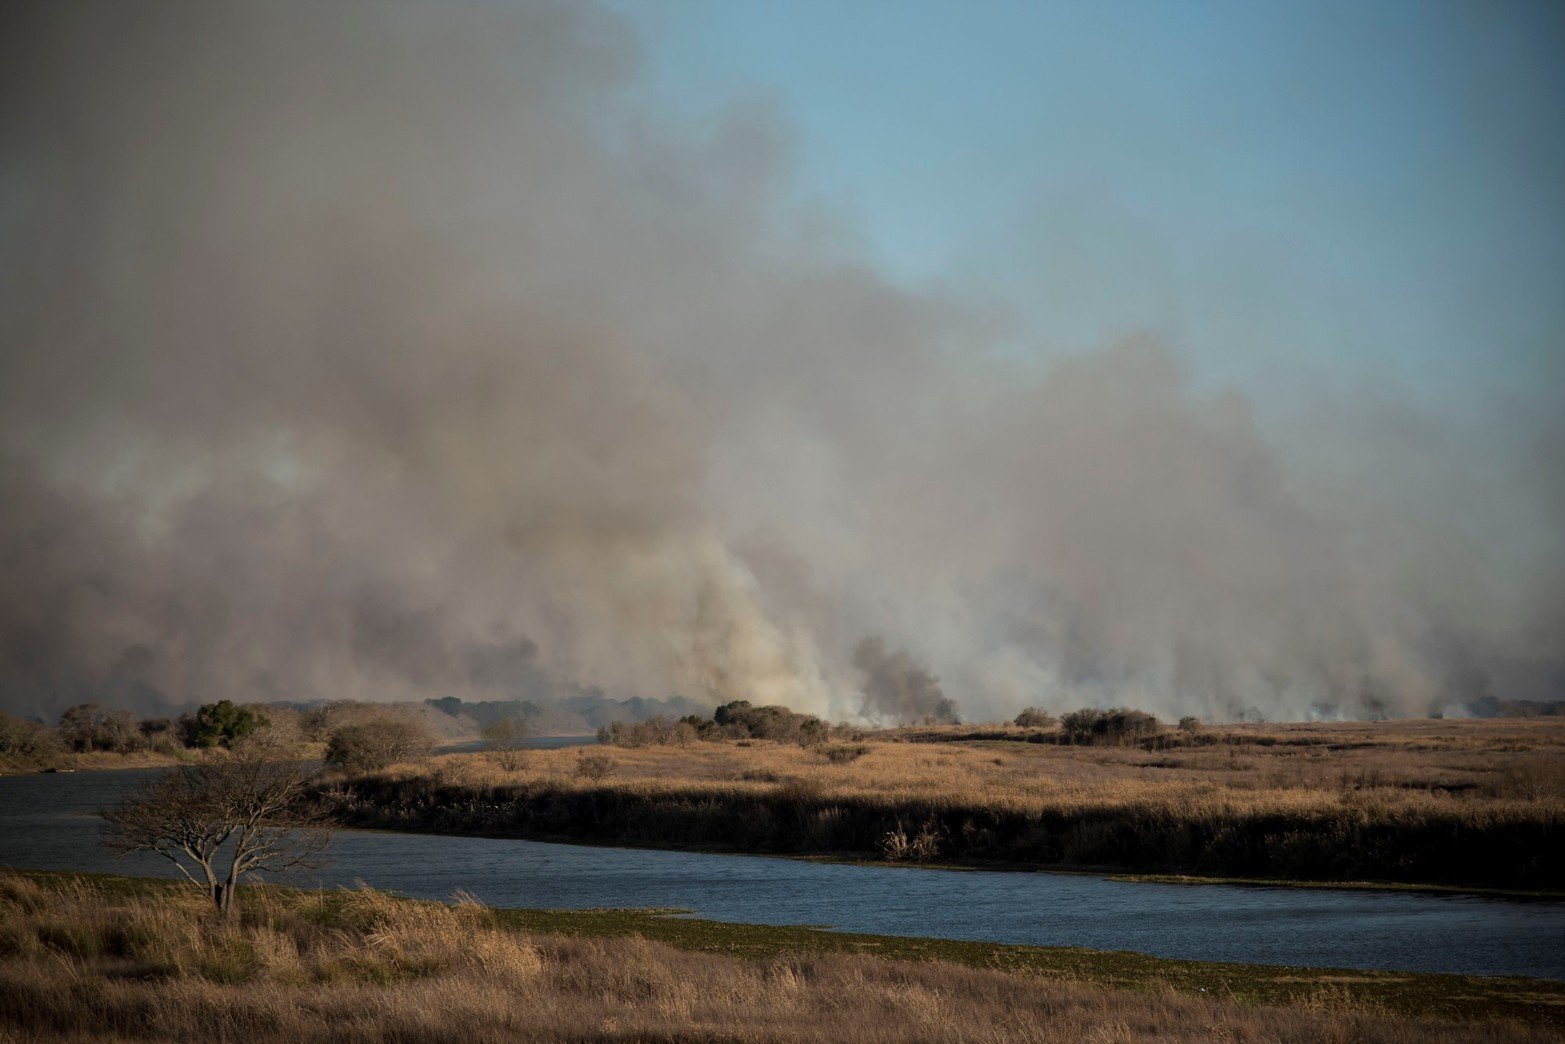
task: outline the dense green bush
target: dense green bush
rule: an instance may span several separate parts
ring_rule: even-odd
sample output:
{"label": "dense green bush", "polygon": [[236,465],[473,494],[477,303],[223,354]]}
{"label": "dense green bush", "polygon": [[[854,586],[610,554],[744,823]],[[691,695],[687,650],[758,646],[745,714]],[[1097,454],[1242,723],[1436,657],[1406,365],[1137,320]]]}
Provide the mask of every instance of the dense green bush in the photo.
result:
{"label": "dense green bush", "polygon": [[1154,736],[1161,732],[1163,726],[1156,717],[1146,712],[1127,708],[1113,708],[1106,710],[1084,708],[1061,716],[1060,723],[1064,737],[1070,743],[1112,743]]}
{"label": "dense green bush", "polygon": [[221,746],[227,748],[269,724],[268,719],[250,708],[237,705],[225,698],[215,703],[202,705],[195,714],[191,736],[193,746],[208,748]]}
{"label": "dense green bush", "polygon": [[723,734],[735,738],[761,739],[812,745],[825,739],[829,733],[829,726],[814,715],[801,714],[785,707],[775,705],[753,706],[747,701],[739,700],[717,707],[712,720],[722,728]]}
{"label": "dense green bush", "polygon": [[1049,728],[1057,722],[1054,716],[1037,707],[1029,707],[1020,712],[1014,720],[1014,724],[1020,727]]}
{"label": "dense green bush", "polygon": [[710,718],[690,714],[675,721],[661,715],[638,723],[613,722],[599,729],[597,735],[599,742],[618,746],[633,747],[652,745],[685,744],[697,739],[714,741],[729,740],[742,742],[759,739],[813,746],[831,737],[834,731],[832,726],[813,715],[801,714],[785,707],[775,705],[753,706],[747,701],[739,700],[719,706]]}

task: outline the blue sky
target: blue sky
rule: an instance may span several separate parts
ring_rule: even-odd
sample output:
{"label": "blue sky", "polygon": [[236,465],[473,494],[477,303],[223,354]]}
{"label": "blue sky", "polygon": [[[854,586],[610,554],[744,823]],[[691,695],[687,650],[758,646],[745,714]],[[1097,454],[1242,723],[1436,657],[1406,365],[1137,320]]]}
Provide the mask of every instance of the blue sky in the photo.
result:
{"label": "blue sky", "polygon": [[1129,333],[1152,332],[1172,344],[1203,382],[1238,385],[1266,405],[1281,383],[1379,381],[1426,404],[1447,406],[1494,396],[1553,397],[1565,367],[1565,5],[1536,3],[1010,3],[616,0],[641,34],[653,102],[697,123],[734,104],[774,104],[792,126],[798,190],[848,214],[867,253],[899,282],[938,282],[1015,314],[1019,350],[1040,355],[1085,350]]}

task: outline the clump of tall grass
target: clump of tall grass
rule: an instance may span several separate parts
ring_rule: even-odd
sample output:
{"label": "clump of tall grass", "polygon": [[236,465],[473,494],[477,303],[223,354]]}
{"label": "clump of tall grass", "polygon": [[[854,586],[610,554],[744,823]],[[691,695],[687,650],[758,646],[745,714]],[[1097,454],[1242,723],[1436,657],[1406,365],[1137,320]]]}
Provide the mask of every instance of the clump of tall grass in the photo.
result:
{"label": "clump of tall grass", "polygon": [[912,829],[900,817],[881,841],[881,852],[888,861],[903,861],[926,862],[935,858],[940,854],[941,840],[941,829],[938,821],[931,817],[918,827]]}
{"label": "clump of tall grass", "polygon": [[854,762],[868,753],[870,748],[864,744],[841,744],[823,748],[822,752],[828,761],[834,764],[846,764]]}
{"label": "clump of tall grass", "polygon": [[580,753],[577,758],[575,767],[577,775],[583,779],[593,783],[601,781],[614,767],[614,759],[605,753],[593,751]]}
{"label": "clump of tall grass", "polygon": [[237,926],[213,918],[209,903],[185,889],[160,892],[154,897],[120,898],[80,877],[44,886],[20,876],[0,874],[0,907],[7,930],[0,937],[0,956],[40,957],[53,954],[80,961],[106,960],[125,974],[148,980],[195,979],[227,984],[266,980],[325,983],[344,981],[395,982],[452,970],[469,969],[510,983],[538,971],[537,954],[518,936],[486,931],[492,919],[488,910],[468,899],[452,905],[406,902],[367,888],[327,893],[292,893],[256,886]]}

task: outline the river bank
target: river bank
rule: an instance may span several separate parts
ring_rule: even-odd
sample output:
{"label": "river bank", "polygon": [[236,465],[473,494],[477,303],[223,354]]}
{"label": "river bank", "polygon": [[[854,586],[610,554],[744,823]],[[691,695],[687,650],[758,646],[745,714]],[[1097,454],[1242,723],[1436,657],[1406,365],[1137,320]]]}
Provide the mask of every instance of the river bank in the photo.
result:
{"label": "river bank", "polygon": [[1520,1041],[1560,1035],[1565,984],[1529,980],[1311,970],[1161,960],[1130,954],[851,934],[694,920],[648,911],[542,911],[419,902],[368,890],[303,891],[274,887],[252,889],[242,900],[238,928],[216,926],[202,897],[188,886],[127,877],[0,872],[0,1023],[36,1039],[125,1038],[212,1039],[213,1026],[249,1039],[438,1039],[709,1039],[737,1034],[765,1040],[1078,1039],[1117,1034],[1172,1040],[1253,1039],[1347,1039],[1373,1041]]}
{"label": "river bank", "polygon": [[153,750],[139,750],[128,752],[94,751],[90,752],[53,752],[39,756],[0,756],[0,777],[44,773],[59,773],[127,770],[172,767],[193,762],[198,756],[195,752],[183,751],[172,753]]}
{"label": "river bank", "polygon": [[[1170,958],[1218,962],[1483,975],[1519,975],[1565,981],[1565,903],[1505,901],[1452,893],[1430,894],[1391,889],[1373,891],[1127,882],[1100,875],[1005,871],[962,872],[872,860],[852,863],[415,833],[339,830],[329,846],[325,867],[293,878],[297,885],[333,889],[360,881],[421,898],[442,899],[463,888],[495,906],[568,908],[683,907],[712,920],[778,925],[829,925],[846,932],[889,935],[927,935],[986,942],[1138,952]],[[104,847],[98,809],[110,806],[157,773],[151,770],[14,777],[0,781],[0,866],[174,877],[172,864],[155,856],[118,857]]]}
{"label": "river bank", "polygon": [[1373,884],[1543,894],[1557,891],[1565,870],[1565,800],[1560,793],[1565,733],[1556,723],[1504,727],[1422,723],[1406,730],[1288,726],[1285,731],[1238,731],[1182,746],[1093,748],[1038,743],[1029,738],[877,743],[810,749],[768,742],[536,752],[508,767],[481,753],[456,755],[322,783],[317,795],[341,824],[363,827],[658,847],[984,867],[1073,869],[1250,881]]}

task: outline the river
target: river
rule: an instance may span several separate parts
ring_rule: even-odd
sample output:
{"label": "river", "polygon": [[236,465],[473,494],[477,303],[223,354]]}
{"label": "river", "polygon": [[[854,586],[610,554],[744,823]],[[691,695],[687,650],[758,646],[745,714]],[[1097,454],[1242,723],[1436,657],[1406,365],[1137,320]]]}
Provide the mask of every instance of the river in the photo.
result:
{"label": "river", "polygon": [[[1123,882],[1092,875],[1015,872],[970,872],[814,863],[790,859],[640,850],[495,839],[344,830],[335,835],[325,870],[295,875],[288,884],[331,887],[362,882],[417,897],[447,899],[460,888],[495,906],[547,908],[630,907],[682,908],[711,919],[764,924],[811,924],[858,932],[1133,951],[1168,957],[1260,964],[1565,978],[1565,902],[1516,902],[1475,896],[1213,885],[1189,886]],[[0,777],[0,866],[175,877],[172,866],[156,856],[117,857],[102,846],[98,810],[159,769]]]}

